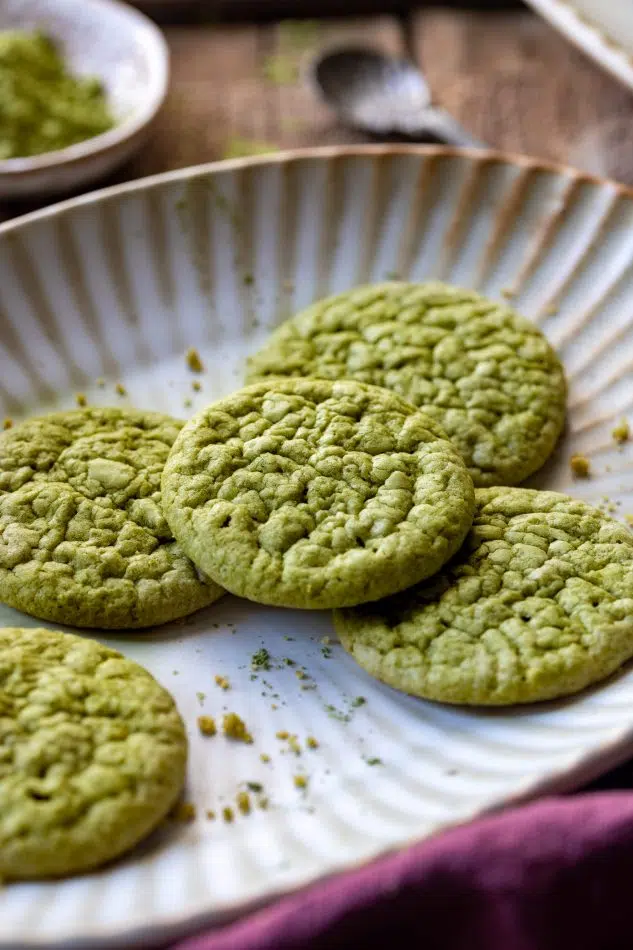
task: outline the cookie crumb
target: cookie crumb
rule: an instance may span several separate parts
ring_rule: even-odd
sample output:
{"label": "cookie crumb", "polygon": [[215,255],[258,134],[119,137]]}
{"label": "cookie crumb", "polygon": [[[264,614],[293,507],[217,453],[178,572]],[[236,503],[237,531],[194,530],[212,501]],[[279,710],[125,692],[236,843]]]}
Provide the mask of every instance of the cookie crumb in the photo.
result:
{"label": "cookie crumb", "polygon": [[191,408],[193,404],[191,399],[190,398],[186,398],[183,404],[185,409],[186,408]]}
{"label": "cookie crumb", "polygon": [[622,419],[618,425],[612,430],[612,438],[619,444],[626,442],[630,436],[630,430],[628,422],[626,419]]}
{"label": "cookie crumb", "polygon": [[267,810],[269,806],[269,798],[265,796],[263,797],[262,797],[258,800],[258,804],[259,808],[263,810]]}
{"label": "cookie crumb", "polygon": [[205,816],[207,820],[214,821],[216,818],[216,814],[214,810],[210,809],[209,809],[205,811]]}
{"label": "cookie crumb", "polygon": [[75,400],[78,406],[83,407],[87,406],[87,401],[86,397],[84,393],[78,392],[75,397]]}
{"label": "cookie crumb", "polygon": [[286,740],[288,739],[290,734],[285,730],[281,730],[276,733],[276,738],[280,739],[281,740]]}
{"label": "cookie crumb", "polygon": [[306,789],[308,785],[308,780],[307,776],[301,774],[297,774],[293,776],[293,783],[296,788],[301,789]]}
{"label": "cookie crumb", "polygon": [[222,814],[223,820],[227,823],[232,823],[234,819],[234,814],[233,809],[229,806],[225,806],[222,810]]}
{"label": "cookie crumb", "polygon": [[196,380],[192,382],[192,390],[196,392],[200,392],[202,390],[202,386],[200,382]]}
{"label": "cookie crumb", "polygon": [[192,372],[201,373],[204,371],[204,365],[196,348],[190,347],[186,353],[186,362],[188,367]]}
{"label": "cookie crumb", "polygon": [[196,819],[196,808],[194,804],[189,802],[181,802],[172,809],[170,816],[173,820],[182,823],[189,823]]}
{"label": "cookie crumb", "polygon": [[261,762],[266,764],[270,762],[271,760],[271,756],[265,753],[261,753],[259,757]]}
{"label": "cookie crumb", "polygon": [[120,383],[115,384],[115,391],[119,396],[123,397],[127,395],[127,391],[125,387]]}
{"label": "cookie crumb", "polygon": [[211,737],[216,735],[217,729],[215,721],[213,717],[205,715],[199,716],[197,721],[199,730],[203,735]]}
{"label": "cookie crumb", "polygon": [[250,781],[246,783],[247,787],[250,791],[258,794],[263,791],[263,784],[257,782]]}
{"label": "cookie crumb", "polygon": [[270,654],[264,647],[252,654],[251,661],[251,665],[253,669],[263,670],[266,671],[270,670]]}
{"label": "cookie crumb", "polygon": [[365,697],[361,696],[356,696],[352,701],[351,706],[357,708],[366,704],[367,701]]}
{"label": "cookie crumb", "polygon": [[245,791],[239,791],[236,797],[237,806],[240,812],[244,815],[250,814],[251,810],[251,802],[249,794]]}
{"label": "cookie crumb", "polygon": [[203,704],[206,697],[206,693],[199,691],[196,694],[197,698],[201,705]]}
{"label": "cookie crumb", "polygon": [[226,691],[230,689],[230,682],[228,678],[220,675],[216,675],[214,679],[217,686],[219,686],[222,690]]}
{"label": "cookie crumb", "polygon": [[296,735],[290,735],[288,739],[288,745],[292,752],[296,755],[301,755],[301,748],[300,744]]}
{"label": "cookie crumb", "polygon": [[311,749],[317,749],[319,746],[319,742],[312,736],[308,736],[306,739],[306,746]]}
{"label": "cookie crumb", "polygon": [[240,741],[249,744],[253,744],[253,737],[249,732],[243,720],[236,713],[228,713],[223,716],[223,731],[225,736],[236,741]]}
{"label": "cookie crumb", "polygon": [[574,475],[580,478],[589,477],[590,473],[590,463],[588,458],[581,454],[576,454],[571,456],[570,461],[570,467]]}
{"label": "cookie crumb", "polygon": [[11,429],[13,425],[13,421],[10,417],[6,417],[3,421],[3,429],[6,430]]}
{"label": "cookie crumb", "polygon": [[382,765],[382,761],[380,758],[376,757],[372,757],[367,759],[366,760],[366,764],[370,766],[375,766]]}

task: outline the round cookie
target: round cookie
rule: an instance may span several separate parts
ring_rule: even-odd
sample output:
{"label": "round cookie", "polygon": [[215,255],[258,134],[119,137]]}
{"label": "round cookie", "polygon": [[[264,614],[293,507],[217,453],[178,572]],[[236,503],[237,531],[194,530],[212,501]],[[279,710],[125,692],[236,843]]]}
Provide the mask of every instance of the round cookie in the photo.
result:
{"label": "round cookie", "polygon": [[351,378],[391,389],[438,421],[464,457],[476,486],[519,483],[543,465],[553,449],[564,425],[566,386],[562,365],[540,330],[507,307],[469,291],[434,282],[422,284],[393,282],[366,286],[318,302],[279,327],[262,350],[249,360],[247,382],[271,377],[308,376],[331,379]]}
{"label": "round cookie", "polygon": [[142,667],[92,640],[42,629],[3,628],[0,637],[0,879],[29,879],[70,875],[92,869],[121,855],[153,830],[176,801],[184,782],[187,754],[186,732],[172,697]]}
{"label": "round cookie", "polygon": [[473,525],[461,550],[445,569],[425,583],[381,603],[335,613],[335,627],[345,648],[368,672],[397,689],[429,699],[455,704],[502,705],[546,700],[574,693],[607,676],[633,655],[633,537],[627,528],[584,503],[559,493],[502,487],[476,490],[477,510]]}
{"label": "round cookie", "polygon": [[0,601],[38,618],[80,627],[135,628],[161,624],[184,616],[215,601],[224,591],[199,573],[174,540],[161,508],[160,479],[168,453],[183,423],[166,415],[133,410],[93,408],[59,413],[27,421],[0,436]]}
{"label": "round cookie", "polygon": [[183,550],[214,580],[234,593],[262,603],[299,608],[323,608],[356,604],[392,594],[435,572],[458,549],[470,525],[474,508],[474,488],[462,459],[436,423],[396,395],[379,388],[351,381],[334,382],[304,379],[289,379],[255,384],[214,403],[187,423],[177,438],[164,470],[162,485],[166,517]]}

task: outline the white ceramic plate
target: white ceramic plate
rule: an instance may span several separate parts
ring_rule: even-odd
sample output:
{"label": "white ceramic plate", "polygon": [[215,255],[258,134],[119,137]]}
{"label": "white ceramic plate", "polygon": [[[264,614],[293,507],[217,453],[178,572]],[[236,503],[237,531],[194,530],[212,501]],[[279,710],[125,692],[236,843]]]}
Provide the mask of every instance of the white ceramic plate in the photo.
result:
{"label": "white ceramic plate", "polygon": [[529,4],[572,42],[623,83],[633,90],[633,4],[628,0],[525,0]]}
{"label": "white ceramic plate", "polygon": [[[15,417],[73,404],[78,390],[96,404],[125,403],[183,414],[240,385],[243,360],[283,317],[324,294],[395,273],[416,280],[437,276],[495,296],[513,291],[518,308],[542,325],[565,361],[570,381],[569,430],[558,453],[537,482],[599,503],[605,495],[633,511],[633,452],[617,448],[609,433],[633,403],[633,198],[619,186],[520,159],[428,149],[370,148],[313,152],[184,171],[82,198],[0,228],[0,414]],[[189,727],[191,742],[188,795],[199,811],[195,823],[168,827],[126,860],[91,876],[55,883],[10,885],[0,891],[1,947],[145,947],[202,925],[217,923],[281,894],[495,808],[550,790],[571,788],[633,752],[633,670],[625,671],[602,687],[567,702],[497,713],[454,709],[414,700],[370,680],[337,645],[325,650],[320,638],[334,635],[328,614],[261,608],[229,597],[189,621],[142,635],[102,637],[145,665],[173,692]],[[220,716],[224,708],[241,713],[256,738],[252,747],[199,736],[195,721],[200,712]],[[228,824],[205,820],[205,809],[221,810],[247,781],[262,783],[271,806]],[[201,393],[193,392],[183,353],[196,345],[206,365]],[[573,482],[567,462],[574,450],[591,457],[592,479]],[[250,657],[265,644],[275,668],[251,680]],[[304,751],[298,758],[275,735],[281,729],[297,734]],[[0,623],[34,623],[8,609],[0,609]],[[233,688],[225,693],[214,684],[215,674],[228,676]],[[310,778],[305,793],[292,784],[298,772]],[[307,735],[318,738],[319,750],[304,749]],[[114,394],[116,381],[127,387],[127,400]],[[299,680],[294,672],[304,664],[311,679]]]}

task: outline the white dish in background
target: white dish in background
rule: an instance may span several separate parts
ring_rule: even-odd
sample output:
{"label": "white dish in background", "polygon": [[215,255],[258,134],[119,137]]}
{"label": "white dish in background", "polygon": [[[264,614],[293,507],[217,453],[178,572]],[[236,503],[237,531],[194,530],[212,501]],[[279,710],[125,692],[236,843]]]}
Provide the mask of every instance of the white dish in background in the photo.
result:
{"label": "white dish in background", "polygon": [[627,0],[525,0],[531,6],[572,42],[621,82],[633,90],[633,5]]}
{"label": "white dish in background", "polygon": [[133,8],[115,0],[3,0],[0,4],[0,29],[40,30],[56,42],[73,73],[98,77],[102,81],[117,124],[109,131],[64,149],[35,156],[0,161],[0,198],[28,198],[78,189],[109,173],[131,156],[142,144],[166,96],[169,74],[169,56],[166,43],[160,31],[149,19]]}
{"label": "white dish in background", "polygon": [[[427,148],[375,148],[323,149],[182,171],[77,199],[0,227],[0,419],[71,406],[79,390],[93,403],[135,405],[184,415],[240,385],[244,356],[258,347],[281,318],[325,294],[396,273],[414,280],[437,277],[482,290],[495,298],[514,291],[517,308],[540,324],[559,351],[570,377],[569,429],[555,458],[533,482],[599,503],[605,495],[633,512],[633,443],[617,448],[610,431],[633,404],[633,192],[527,159]],[[372,680],[334,643],[330,657],[320,638],[334,636],[329,614],[264,608],[228,597],[186,622],[131,636],[95,635],[144,664],[175,694],[191,738],[188,797],[198,807],[195,823],[167,827],[131,856],[97,873],[65,881],[5,886],[0,892],[0,948],[79,948],[151,946],[202,926],[220,923],[274,897],[423,838],[446,826],[548,791],[571,789],[633,753],[633,667],[596,689],[562,703],[495,712],[442,707],[399,694]],[[256,738],[252,747],[199,736],[195,720],[202,712],[220,717],[224,707],[242,715]],[[228,824],[206,821],[205,809],[221,810],[247,781],[262,783],[271,806]],[[251,680],[250,657],[264,645],[280,667]],[[573,451],[590,456],[594,477],[574,482],[567,463]],[[305,751],[297,758],[274,736],[281,729],[297,734]],[[187,370],[184,353],[197,346],[207,368],[200,378]],[[40,625],[7,608],[0,608],[0,623]],[[229,677],[233,688],[225,693],[213,683],[216,673]],[[306,793],[292,785],[297,772],[310,776]],[[305,750],[306,735],[318,738],[319,750]],[[294,672],[303,664],[313,679],[305,683]],[[129,396],[116,396],[114,383],[122,382]]]}

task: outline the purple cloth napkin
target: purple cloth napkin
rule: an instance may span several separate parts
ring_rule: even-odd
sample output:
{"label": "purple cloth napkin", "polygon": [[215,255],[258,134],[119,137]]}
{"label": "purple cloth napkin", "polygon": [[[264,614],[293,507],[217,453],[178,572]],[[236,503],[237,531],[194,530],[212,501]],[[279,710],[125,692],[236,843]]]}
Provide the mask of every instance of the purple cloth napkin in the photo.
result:
{"label": "purple cloth napkin", "polygon": [[548,799],[442,833],[436,838],[285,899],[228,927],[179,943],[173,950],[360,950],[372,947],[391,950],[602,950],[633,949],[633,793],[605,792],[558,799]]}

